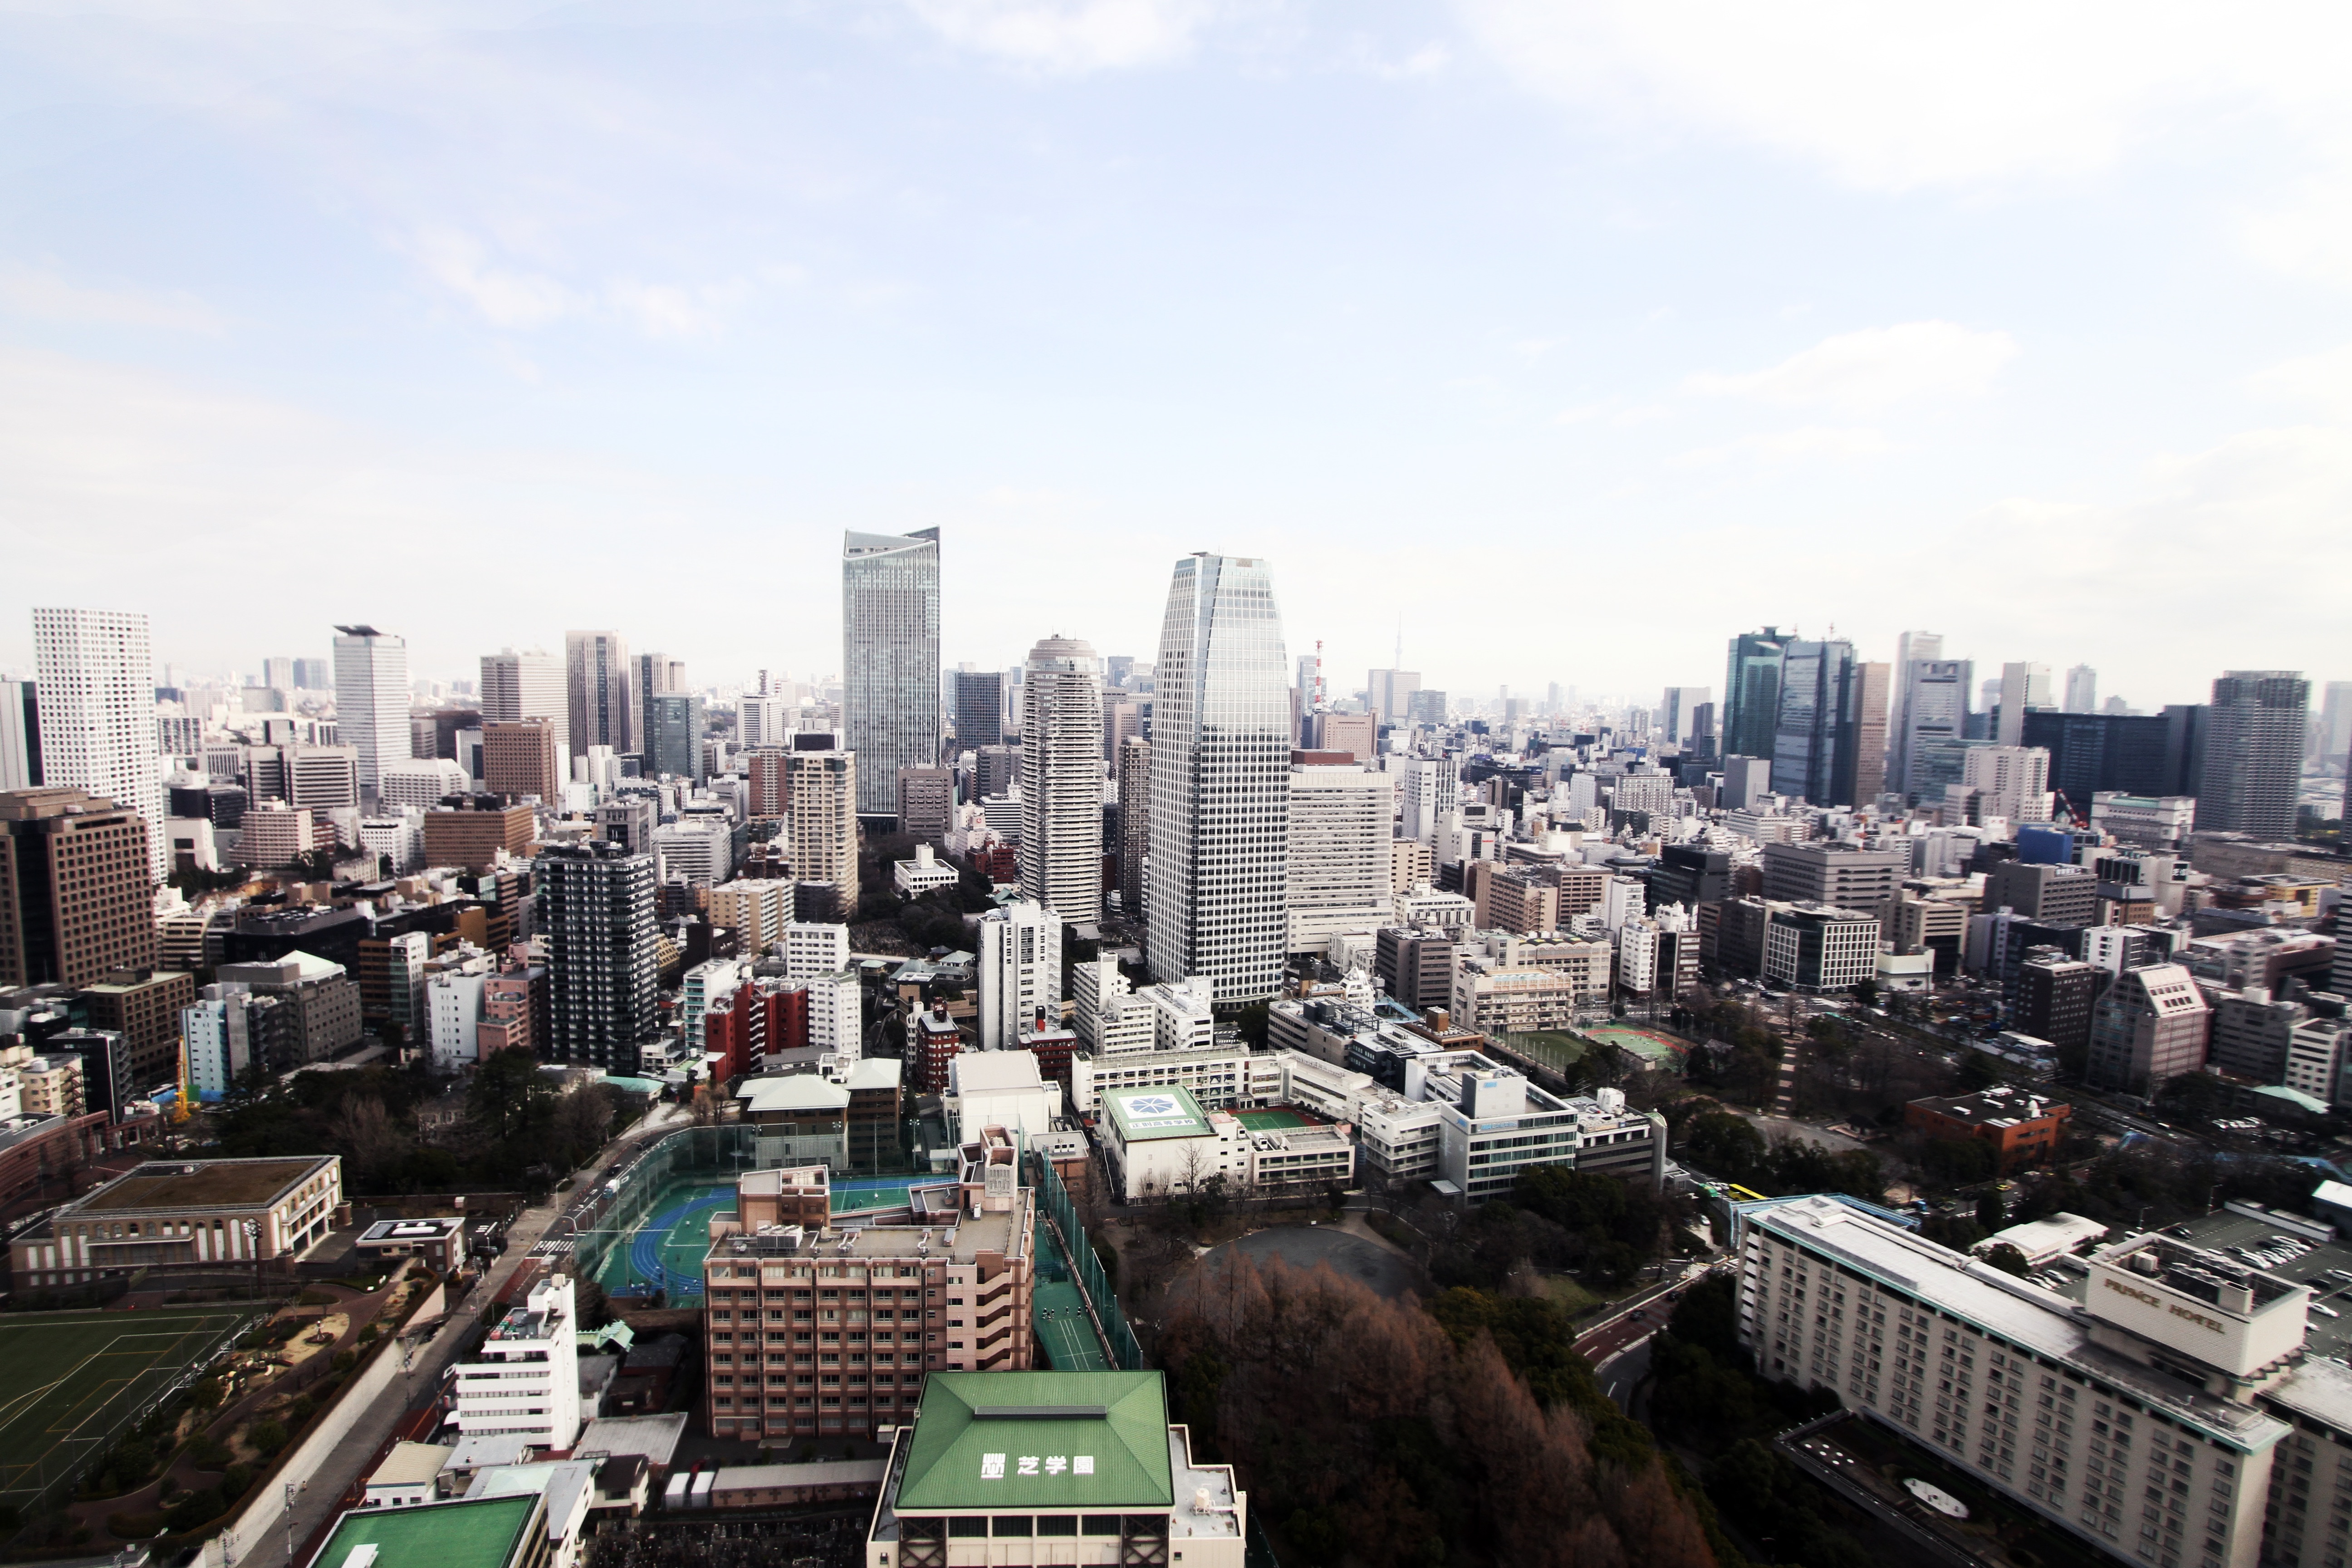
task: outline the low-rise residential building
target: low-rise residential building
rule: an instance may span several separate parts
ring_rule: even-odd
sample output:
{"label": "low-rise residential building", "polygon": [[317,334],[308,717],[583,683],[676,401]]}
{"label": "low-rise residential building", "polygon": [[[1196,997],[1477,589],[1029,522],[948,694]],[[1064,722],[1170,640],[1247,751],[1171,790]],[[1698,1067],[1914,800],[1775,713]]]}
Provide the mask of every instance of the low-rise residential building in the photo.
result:
{"label": "low-rise residential building", "polygon": [[464,1439],[496,1438],[515,1449],[570,1450],[582,1425],[577,1365],[578,1325],[573,1279],[552,1274],[535,1282],[522,1301],[511,1307],[492,1328],[473,1359],[455,1368],[451,1422]]}

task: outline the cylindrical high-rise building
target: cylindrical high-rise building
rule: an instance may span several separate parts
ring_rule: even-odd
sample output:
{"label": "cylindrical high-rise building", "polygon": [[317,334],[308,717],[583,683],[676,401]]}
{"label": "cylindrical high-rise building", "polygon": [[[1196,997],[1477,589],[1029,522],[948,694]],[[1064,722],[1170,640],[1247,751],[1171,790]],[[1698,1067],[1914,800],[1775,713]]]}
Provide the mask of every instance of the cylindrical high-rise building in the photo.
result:
{"label": "cylindrical high-rise building", "polygon": [[895,818],[898,769],[937,765],[941,745],[940,531],[931,528],[904,537],[846,532],[844,550],[844,719],[846,748],[858,757],[856,813],[862,817]]}
{"label": "cylindrical high-rise building", "polygon": [[340,744],[356,748],[359,787],[362,797],[373,800],[379,795],[383,765],[414,757],[410,716],[411,698],[404,639],[365,625],[338,626],[333,646],[337,725]]}
{"label": "cylindrical high-rise building", "polygon": [[1095,650],[1083,640],[1052,637],[1036,643],[1028,657],[1022,689],[1023,725],[1022,837],[1019,847],[1020,886],[1025,895],[1055,912],[1066,924],[1098,921],[1102,905],[1103,821],[1102,702]]}
{"label": "cylindrical high-rise building", "polygon": [[1177,563],[1165,613],[1157,668],[1151,760],[1150,901],[1147,957],[1155,980],[1208,977],[1218,1001],[1255,999],[1278,990],[1286,952],[1286,889],[1289,790],[1289,677],[1269,569],[1264,560],[1201,553]]}
{"label": "cylindrical high-rise building", "polygon": [[[142,613],[37,607],[33,613],[37,678],[35,700],[43,783],[49,787],[74,787],[140,813],[146,822],[148,863],[152,880],[161,883],[172,867],[155,714],[149,618]],[[405,700],[401,708],[402,735],[405,739]]]}

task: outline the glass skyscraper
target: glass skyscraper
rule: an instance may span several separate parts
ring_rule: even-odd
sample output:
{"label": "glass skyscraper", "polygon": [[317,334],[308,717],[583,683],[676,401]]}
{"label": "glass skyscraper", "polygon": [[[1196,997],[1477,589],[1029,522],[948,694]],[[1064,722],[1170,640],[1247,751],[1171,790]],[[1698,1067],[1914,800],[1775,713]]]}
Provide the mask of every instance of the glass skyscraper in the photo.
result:
{"label": "glass skyscraper", "polygon": [[1177,563],[1167,604],[1158,660],[1150,764],[1149,963],[1156,981],[1208,977],[1219,1001],[1255,1000],[1277,991],[1285,961],[1289,774],[1289,677],[1278,613],[1265,561],[1201,553]]}
{"label": "glass skyscraper", "polygon": [[[1730,639],[1721,723],[1723,754],[1770,759],[1774,756],[1776,722],[1779,710],[1783,652],[1791,640],[1769,625],[1759,633],[1741,634]],[[1781,788],[1776,769],[1773,785]]]}
{"label": "glass skyscraper", "polygon": [[901,536],[846,532],[845,536],[843,604],[845,744],[856,756],[856,812],[860,817],[896,817],[898,769],[938,765],[941,743],[940,536],[936,528]]}
{"label": "glass skyscraper", "polygon": [[1853,804],[1853,774],[1859,702],[1853,646],[1845,640],[1790,639],[1783,650],[1777,720],[1773,735],[1771,784],[1776,792],[1803,798],[1812,805]]}

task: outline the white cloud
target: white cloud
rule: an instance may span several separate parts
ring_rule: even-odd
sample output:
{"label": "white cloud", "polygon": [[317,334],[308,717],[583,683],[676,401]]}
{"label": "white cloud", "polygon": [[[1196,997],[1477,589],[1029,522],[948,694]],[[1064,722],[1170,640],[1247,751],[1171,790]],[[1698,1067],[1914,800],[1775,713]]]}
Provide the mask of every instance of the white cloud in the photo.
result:
{"label": "white cloud", "polygon": [[1052,71],[1078,72],[1152,65],[1183,57],[1214,7],[1205,0],[906,0],[918,17],[955,46]]}
{"label": "white cloud", "polygon": [[1874,411],[1916,398],[1981,395],[2000,369],[2019,352],[2013,339],[2007,332],[1973,331],[1948,321],[1923,321],[1834,335],[1768,369],[1746,374],[1701,373],[1687,378],[1684,389],[1698,395],[1747,398],[1780,406],[1830,405],[1854,410]]}
{"label": "white cloud", "polygon": [[1882,433],[1867,427],[1813,426],[1783,431],[1751,434],[1715,447],[1697,449],[1685,454],[1681,461],[1685,467],[1710,467],[1737,462],[1776,464],[1821,461],[1836,462],[1877,456],[1893,449]]}
{"label": "white cloud", "polygon": [[217,335],[226,329],[221,316],[184,290],[161,294],[140,290],[100,289],[72,282],[56,273],[18,267],[0,267],[0,310],[40,321],[63,323],[157,328]]}
{"label": "white cloud", "polygon": [[2104,0],[2064,5],[2003,0],[1960,7],[1892,5],[1868,0],[1770,5],[1729,0],[1458,0],[1472,29],[1503,67],[1533,87],[1632,124],[1734,135],[1825,166],[1841,181],[1875,190],[2072,178],[2106,169],[2137,145],[2181,131],[2183,120],[2266,111],[2307,131],[2341,135],[2352,120],[2340,89],[2346,33],[2340,8],[2315,4],[2238,8],[2181,0]]}
{"label": "white cloud", "polygon": [[418,236],[411,247],[412,252],[434,280],[470,303],[492,326],[517,329],[536,327],[585,309],[591,301],[554,279],[543,276],[494,266],[485,260],[481,245],[461,233],[437,228]]}

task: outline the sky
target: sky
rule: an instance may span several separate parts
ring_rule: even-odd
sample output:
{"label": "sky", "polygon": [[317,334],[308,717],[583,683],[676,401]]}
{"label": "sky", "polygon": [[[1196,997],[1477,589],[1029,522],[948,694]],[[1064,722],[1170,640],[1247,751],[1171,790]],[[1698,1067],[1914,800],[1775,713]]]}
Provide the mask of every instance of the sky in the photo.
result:
{"label": "sky", "polygon": [[1727,637],[1767,622],[1890,659],[1902,629],[1941,631],[1949,656],[2089,665],[2135,707],[2198,700],[2225,667],[2352,678],[2345,592],[2352,548],[2352,20],[2339,7],[1633,0],[683,0],[0,3],[0,665],[29,669],[33,605],[144,609],[160,660],[252,672],[266,655],[326,657],[333,623],[364,621],[407,637],[416,674],[465,678],[480,653],[610,626],[709,683],[838,669],[841,532],[942,529],[944,658],[1003,667],[1051,633],[1150,658],[1173,560],[1196,549],[1269,559],[1294,654],[1320,639],[1335,691],[1394,658],[1454,693],[1721,686]]}

